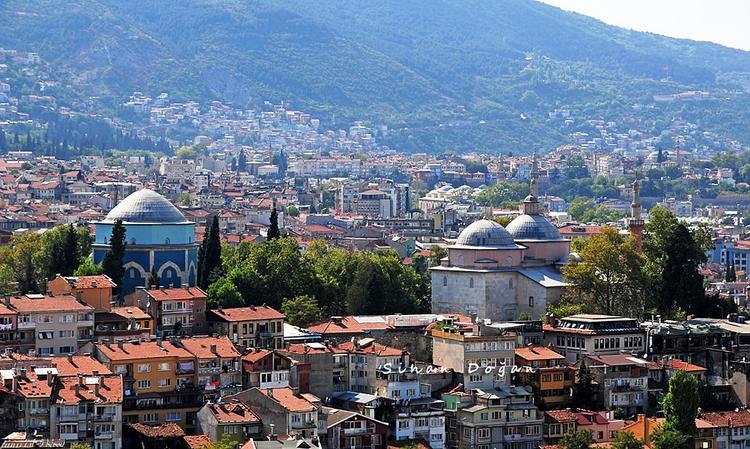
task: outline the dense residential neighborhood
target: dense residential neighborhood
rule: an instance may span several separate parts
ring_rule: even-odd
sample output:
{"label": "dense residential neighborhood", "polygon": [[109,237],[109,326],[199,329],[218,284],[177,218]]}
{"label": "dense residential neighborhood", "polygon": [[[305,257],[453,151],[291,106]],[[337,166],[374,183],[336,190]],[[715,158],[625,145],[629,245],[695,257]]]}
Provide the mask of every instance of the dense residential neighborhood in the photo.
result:
{"label": "dense residential neighborhood", "polygon": [[[739,449],[750,445],[750,307],[750,146],[681,116],[656,122],[642,113],[660,105],[705,102],[736,93],[689,90],[640,98],[628,117],[584,116],[563,107],[544,113],[562,137],[556,148],[524,148],[504,153],[429,150],[407,153],[388,147],[389,127],[365,120],[331,126],[287,100],[242,106],[229,102],[192,100],[144,86],[112,106],[114,114],[100,114],[101,99],[93,96],[69,106],[56,68],[34,52],[0,49],[0,448],[143,449],[385,448],[480,449]],[[446,118],[445,127],[467,125]]]}

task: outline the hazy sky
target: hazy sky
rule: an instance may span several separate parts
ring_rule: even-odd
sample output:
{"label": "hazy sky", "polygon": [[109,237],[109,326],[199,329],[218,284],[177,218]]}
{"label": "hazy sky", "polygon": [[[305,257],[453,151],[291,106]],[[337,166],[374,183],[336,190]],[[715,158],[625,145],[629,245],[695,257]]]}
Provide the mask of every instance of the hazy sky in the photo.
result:
{"label": "hazy sky", "polygon": [[546,3],[568,10],[591,16],[610,24],[641,31],[647,31],[674,37],[709,41],[732,47],[750,50],[750,0],[540,0]]}

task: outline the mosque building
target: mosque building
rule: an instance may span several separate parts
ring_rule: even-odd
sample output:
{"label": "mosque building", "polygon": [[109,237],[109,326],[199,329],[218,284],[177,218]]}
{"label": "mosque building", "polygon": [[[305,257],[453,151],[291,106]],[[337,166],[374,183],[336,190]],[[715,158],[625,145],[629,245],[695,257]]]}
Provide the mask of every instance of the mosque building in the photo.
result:
{"label": "mosque building", "polygon": [[152,269],[155,269],[159,277],[161,287],[195,286],[197,277],[197,253],[198,245],[195,241],[195,223],[188,221],[180,211],[164,197],[153,190],[143,189],[131,194],[110,211],[103,221],[96,223],[95,240],[93,244],[94,262],[100,265],[108,249],[114,223],[121,219],[126,230],[126,247],[124,261],[124,275],[121,287],[121,295],[133,292],[137,286],[146,286]]}
{"label": "mosque building", "polygon": [[461,313],[494,320],[516,320],[523,315],[531,319],[537,319],[545,315],[547,303],[556,301],[566,285],[562,279],[561,268],[572,257],[579,257],[571,251],[571,241],[562,237],[556,226],[547,220],[541,211],[536,180],[536,162],[532,170],[530,194],[523,200],[523,212],[505,227],[493,221],[484,219],[474,222],[462,231],[454,245],[448,247],[448,256],[442,260],[440,265],[431,268],[433,313]]}

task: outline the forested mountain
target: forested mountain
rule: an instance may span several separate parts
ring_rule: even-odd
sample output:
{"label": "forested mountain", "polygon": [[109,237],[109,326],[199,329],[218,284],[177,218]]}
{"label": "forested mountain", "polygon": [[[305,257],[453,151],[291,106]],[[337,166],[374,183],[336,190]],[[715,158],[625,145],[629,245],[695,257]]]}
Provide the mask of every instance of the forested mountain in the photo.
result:
{"label": "forested mountain", "polygon": [[[400,145],[497,149],[526,151],[562,140],[562,129],[548,119],[548,112],[559,107],[612,119],[630,113],[632,103],[650,101],[652,95],[693,89],[732,92],[731,116],[722,117],[720,129],[726,131],[728,123],[742,123],[750,110],[745,92],[750,78],[750,53],[709,44],[625,30],[530,0],[481,1],[477,0],[350,0],[346,1],[150,0],[6,0],[0,3],[0,46],[37,52],[57,66],[88,94],[121,98],[136,90],[152,94],[167,91],[175,99],[222,99],[241,105],[283,100],[341,126],[357,118],[392,127],[391,140]],[[736,131],[741,140],[747,131]]]}

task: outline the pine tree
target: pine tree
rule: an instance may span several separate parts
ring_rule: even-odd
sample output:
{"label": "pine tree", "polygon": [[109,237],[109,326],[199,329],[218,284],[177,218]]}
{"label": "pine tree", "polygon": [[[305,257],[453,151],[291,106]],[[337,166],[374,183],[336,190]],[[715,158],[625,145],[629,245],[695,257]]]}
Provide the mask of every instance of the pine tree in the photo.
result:
{"label": "pine tree", "polygon": [[270,224],[269,228],[267,232],[267,240],[271,240],[275,239],[280,238],[280,231],[278,223],[278,216],[276,208],[274,203],[271,211],[270,220]]}
{"label": "pine tree", "polygon": [[124,275],[124,260],[126,245],[126,230],[121,220],[117,219],[114,224],[109,244],[110,248],[105,255],[102,263],[103,273],[110,277],[117,286],[114,293],[119,293]]}

